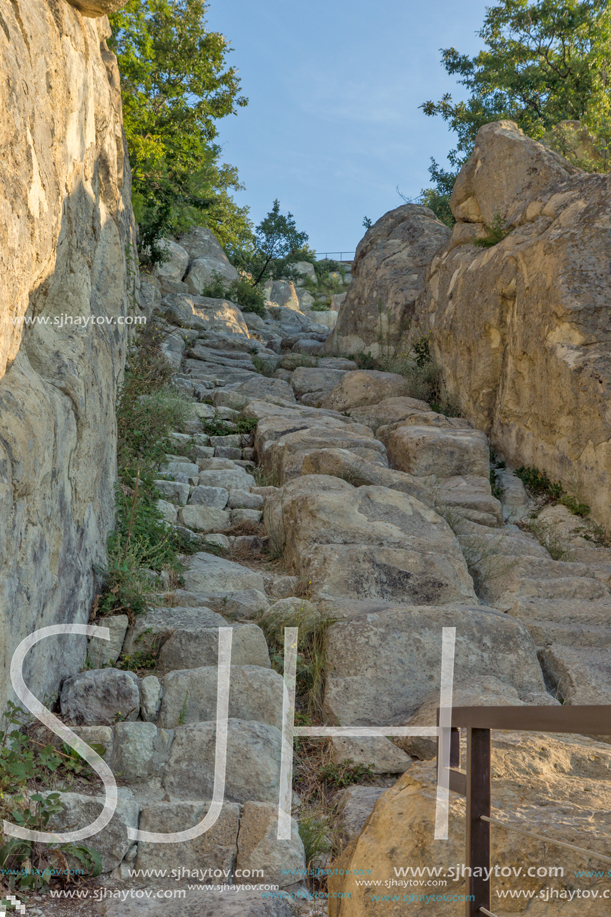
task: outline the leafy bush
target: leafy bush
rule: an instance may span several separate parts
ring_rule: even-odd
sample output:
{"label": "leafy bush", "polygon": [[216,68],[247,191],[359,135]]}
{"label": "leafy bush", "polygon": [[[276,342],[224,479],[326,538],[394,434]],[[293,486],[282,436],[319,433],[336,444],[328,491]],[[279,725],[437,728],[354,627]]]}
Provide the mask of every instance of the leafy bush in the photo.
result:
{"label": "leafy bush", "polygon": [[545,473],[533,466],[522,466],[515,471],[517,477],[521,479],[528,491],[535,496],[542,496],[547,498],[548,502],[557,501],[563,496],[564,490],[562,486],[559,482],[553,483]]}
{"label": "leafy bush", "polygon": [[[34,741],[26,730],[30,718],[20,709],[10,702],[4,718],[6,724],[0,747],[0,805],[5,819],[30,830],[47,832],[51,818],[63,810],[59,792],[48,792],[48,788],[56,784],[61,776],[77,775],[88,779],[93,773],[89,766],[71,747],[64,745],[60,749]],[[57,874],[66,880],[67,855],[74,858],[85,873],[96,876],[102,872],[102,863],[98,853],[86,847],[72,844],[50,845],[10,837],[0,848],[0,866],[4,880],[11,891],[28,892],[46,887]],[[98,754],[103,754],[103,748],[92,746]]]}
{"label": "leafy bush", "polygon": [[265,318],[265,297],[262,291],[247,277],[242,277],[229,283],[217,272],[213,272],[212,279],[201,292],[202,296],[221,299],[226,299],[240,306],[242,311],[253,312]]}

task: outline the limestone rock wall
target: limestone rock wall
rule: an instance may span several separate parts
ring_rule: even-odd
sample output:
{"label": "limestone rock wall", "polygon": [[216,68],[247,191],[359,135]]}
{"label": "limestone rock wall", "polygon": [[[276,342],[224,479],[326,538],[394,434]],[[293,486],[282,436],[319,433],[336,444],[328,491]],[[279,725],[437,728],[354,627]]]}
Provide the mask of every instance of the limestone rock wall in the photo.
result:
{"label": "limestone rock wall", "polygon": [[[493,444],[512,465],[535,465],[592,507],[594,518],[608,529],[611,497],[611,313],[609,309],[609,286],[611,274],[611,177],[583,173],[521,132],[512,122],[498,122],[481,128],[474,151],[459,176],[451,200],[457,221],[450,240],[432,260],[416,313],[424,331],[431,331],[434,354],[443,367],[448,392],[459,402],[462,414],[490,436]],[[472,244],[499,215],[510,234],[488,249]]]}
{"label": "limestone rock wall", "polygon": [[326,351],[350,355],[361,352],[369,352],[376,357],[395,348],[414,317],[414,306],[423,286],[425,271],[437,250],[447,242],[451,230],[438,220],[430,209],[424,206],[407,204],[387,213],[368,230],[357,249],[352,271],[353,279],[345,300],[341,305],[336,326],[325,347]]}
{"label": "limestone rock wall", "polygon": [[[121,323],[131,307],[133,225],[129,169],[123,136],[118,67],[104,40],[111,34],[107,18],[87,18],[66,0],[13,0],[0,9],[0,334],[0,713],[9,694],[8,667],[16,644],[35,629],[49,624],[87,621],[94,587],[92,563],[104,561],[106,535],[112,523],[116,469],[115,396],[123,369],[128,327]],[[56,692],[61,678],[84,663],[85,640],[68,637],[50,639],[31,651],[25,664],[26,682],[39,697]],[[121,4],[83,4],[99,12]]]}

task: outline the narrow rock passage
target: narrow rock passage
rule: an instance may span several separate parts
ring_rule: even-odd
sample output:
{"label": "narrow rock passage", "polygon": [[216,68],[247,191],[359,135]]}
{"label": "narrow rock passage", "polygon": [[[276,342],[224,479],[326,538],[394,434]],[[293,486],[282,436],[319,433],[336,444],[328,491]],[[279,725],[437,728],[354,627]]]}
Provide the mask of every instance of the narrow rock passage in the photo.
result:
{"label": "narrow rock passage", "polygon": [[[608,702],[608,669],[606,613],[611,604],[609,551],[578,562],[555,561],[538,541],[507,518],[526,497],[513,489],[513,505],[504,507],[491,493],[488,439],[464,420],[435,413],[426,403],[410,397],[408,380],[397,374],[358,370],[354,361],[317,355],[328,332],[289,308],[273,307],[264,321],[225,302],[178,294],[164,298],[154,319],[164,336],[162,348],[175,367],[175,383],[194,403],[190,432],[173,434],[174,452],[159,469],[160,505],[169,524],[180,526],[187,537],[203,539],[202,550],[187,558],[182,587],[164,594],[164,604],[138,617],[134,626],[115,618],[111,656],[97,657],[99,666],[67,679],[61,695],[62,711],[87,741],[102,743],[123,789],[113,825],[97,838],[108,882],[135,889],[163,885],[162,870],[214,868],[230,882],[279,886],[280,893],[189,891],[174,913],[289,917],[307,862],[295,819],[289,842],[276,840],[281,742],[282,678],[274,668],[258,615],[280,613],[287,603],[312,604],[334,620],[327,637],[328,670],[322,708],[326,723],[346,725],[433,724],[438,699],[442,627],[456,627],[455,702],[485,704],[540,704]],[[360,863],[359,836],[375,806],[389,818],[383,784],[403,774],[430,795],[429,759],[437,752],[430,739],[332,739],[333,760],[360,763],[382,778],[380,786],[355,786],[343,792],[340,828],[347,855]],[[127,829],[170,833],[199,823],[207,811],[215,778],[218,627],[233,628],[227,771],[224,810],[212,830],[191,841],[164,845],[129,840]],[[155,669],[141,677],[112,667],[120,653],[156,653]],[[95,800],[78,794],[70,795],[64,823],[87,818]],[[105,917],[141,914],[140,904],[102,904]],[[609,748],[583,739],[574,748],[594,748],[611,765]],[[231,432],[209,436],[202,425],[222,421]],[[382,910],[336,908],[331,913],[349,915],[388,913]],[[251,418],[251,433],[232,432],[240,418]],[[566,801],[567,819],[577,819],[579,804]],[[265,878],[242,879],[260,869]]]}

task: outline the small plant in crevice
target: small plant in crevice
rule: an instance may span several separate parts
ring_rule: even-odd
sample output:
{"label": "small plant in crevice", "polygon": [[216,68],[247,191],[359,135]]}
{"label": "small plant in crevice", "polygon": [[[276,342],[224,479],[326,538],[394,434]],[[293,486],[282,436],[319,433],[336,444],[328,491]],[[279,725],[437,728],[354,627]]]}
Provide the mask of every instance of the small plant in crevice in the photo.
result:
{"label": "small plant in crevice", "polygon": [[257,617],[257,622],[264,632],[270,651],[272,666],[282,674],[284,670],[284,632],[287,627],[299,627],[297,657],[297,705],[299,710],[314,715],[320,713],[327,670],[326,645],[327,631],[336,619],[321,612],[305,599],[302,603],[287,610],[264,612]]}
{"label": "small plant in crevice", "polygon": [[375,778],[371,765],[355,764],[352,759],[348,759],[340,764],[330,763],[323,766],[320,771],[321,779],[339,788],[343,788]]}
{"label": "small plant in crevice", "polygon": [[546,473],[533,466],[522,466],[515,471],[516,476],[522,480],[527,491],[533,496],[541,499],[546,503],[559,503],[565,506],[572,514],[585,517],[590,513],[590,506],[580,501],[575,497],[567,493],[560,482],[552,482]]}
{"label": "small plant in crevice", "polygon": [[484,224],[484,235],[475,239],[473,243],[476,247],[487,248],[494,247],[509,235],[513,227],[507,227],[501,215],[497,213],[493,219],[492,224]]}

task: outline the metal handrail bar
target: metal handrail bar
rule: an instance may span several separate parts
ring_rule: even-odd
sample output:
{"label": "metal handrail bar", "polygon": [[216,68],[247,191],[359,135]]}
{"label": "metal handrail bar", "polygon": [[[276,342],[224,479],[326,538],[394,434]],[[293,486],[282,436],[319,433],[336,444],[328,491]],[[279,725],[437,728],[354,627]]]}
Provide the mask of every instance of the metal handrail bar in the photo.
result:
{"label": "metal handrail bar", "polygon": [[484,914],[489,916],[487,917],[497,917],[497,915],[495,915],[484,907],[480,907],[479,910]]}
{"label": "metal handrail bar", "polygon": [[481,820],[516,832],[556,846],[562,847],[579,852],[600,860],[611,863],[611,857],[605,856],[575,845],[545,837],[515,826],[484,816],[480,816]]}

